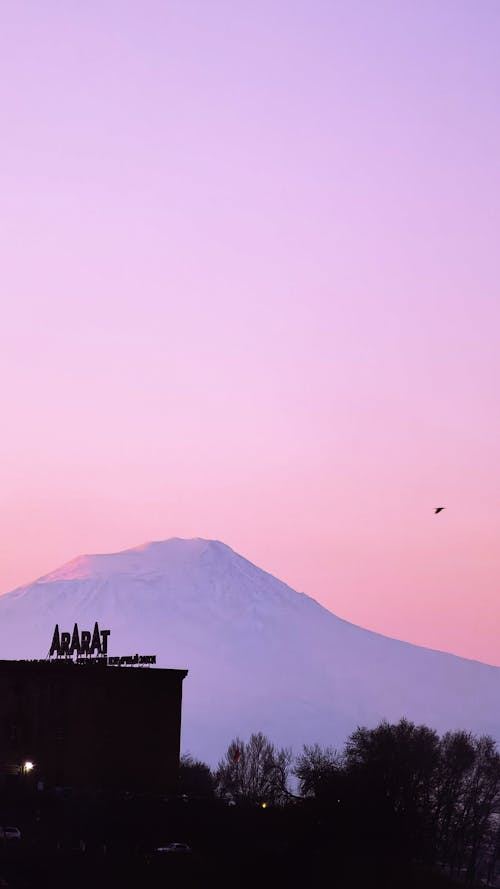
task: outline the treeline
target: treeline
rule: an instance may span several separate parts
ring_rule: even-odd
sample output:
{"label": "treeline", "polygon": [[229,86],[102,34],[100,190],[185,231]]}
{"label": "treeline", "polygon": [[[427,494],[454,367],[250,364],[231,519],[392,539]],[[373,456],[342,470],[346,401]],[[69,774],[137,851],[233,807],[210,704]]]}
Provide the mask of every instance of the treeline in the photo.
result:
{"label": "treeline", "polygon": [[182,758],[180,772],[181,792],[189,796],[214,797],[239,806],[284,807],[298,806],[310,816],[310,840],[317,849],[333,844],[348,856],[364,856],[373,861],[389,860],[440,869],[451,877],[473,883],[480,878],[488,884],[493,880],[500,851],[500,755],[492,738],[475,736],[463,731],[449,732],[440,737],[434,730],[402,720],[396,724],[382,723],[374,729],[358,728],[348,739],[342,751],[316,745],[304,747],[300,755],[294,759],[290,750],[278,748],[261,733],[253,734],[247,742],[239,738],[233,739],[215,771],[188,756]]}

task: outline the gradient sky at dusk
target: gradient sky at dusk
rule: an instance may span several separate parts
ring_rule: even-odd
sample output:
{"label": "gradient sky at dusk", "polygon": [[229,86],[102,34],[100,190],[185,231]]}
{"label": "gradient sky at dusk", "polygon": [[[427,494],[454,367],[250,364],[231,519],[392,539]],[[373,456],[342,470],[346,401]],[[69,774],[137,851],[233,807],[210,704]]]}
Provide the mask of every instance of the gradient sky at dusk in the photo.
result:
{"label": "gradient sky at dusk", "polygon": [[[84,552],[106,552],[172,536],[217,538],[346,619],[399,638],[500,664],[500,303],[499,284],[500,176],[500,3],[486,0],[426,2],[151,0],[0,2],[0,254],[1,284],[0,591],[5,592]],[[435,518],[433,506],[449,507]]]}

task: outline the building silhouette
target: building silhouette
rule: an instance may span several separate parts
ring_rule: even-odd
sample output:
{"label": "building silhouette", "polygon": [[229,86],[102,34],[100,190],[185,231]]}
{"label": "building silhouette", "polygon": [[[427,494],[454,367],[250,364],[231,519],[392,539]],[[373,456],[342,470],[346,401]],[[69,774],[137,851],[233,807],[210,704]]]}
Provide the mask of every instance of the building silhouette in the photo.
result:
{"label": "building silhouette", "polygon": [[73,659],[61,659],[41,661],[0,661],[0,782],[33,781],[41,788],[68,787],[76,789],[154,793],[174,792],[178,774],[181,724],[182,683],[187,670],[153,669],[148,667],[110,666],[106,659],[77,663]]}

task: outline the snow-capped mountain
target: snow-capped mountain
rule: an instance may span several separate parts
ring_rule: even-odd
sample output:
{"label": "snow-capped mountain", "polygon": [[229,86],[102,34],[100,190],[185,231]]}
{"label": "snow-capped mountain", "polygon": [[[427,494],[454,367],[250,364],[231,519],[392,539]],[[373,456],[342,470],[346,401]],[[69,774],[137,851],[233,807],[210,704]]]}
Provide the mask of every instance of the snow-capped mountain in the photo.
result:
{"label": "snow-capped mountain", "polygon": [[375,725],[383,718],[398,720],[402,715],[440,730],[461,728],[492,735],[500,742],[500,668],[394,640],[360,628],[341,619],[304,594],[298,593],[245,559],[219,541],[172,539],[113,554],[81,556],[29,585],[0,596],[0,659],[46,657],[56,622],[62,630],[71,631],[76,621],[81,629],[92,629],[95,622],[111,631],[108,654],[156,654],[158,666],[188,669],[183,696],[182,748],[214,765],[234,736],[247,737],[253,731],[263,730],[274,742],[299,752],[303,743],[317,742],[341,747],[349,733],[359,725]]}

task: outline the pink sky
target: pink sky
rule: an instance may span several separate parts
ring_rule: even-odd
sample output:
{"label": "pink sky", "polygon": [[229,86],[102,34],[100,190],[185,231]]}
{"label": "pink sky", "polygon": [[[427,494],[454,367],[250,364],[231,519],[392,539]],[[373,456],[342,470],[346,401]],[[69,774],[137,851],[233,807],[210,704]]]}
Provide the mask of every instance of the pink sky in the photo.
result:
{"label": "pink sky", "polygon": [[[106,552],[172,536],[217,538],[348,620],[406,640],[500,664],[500,399],[499,296],[500,158],[500,7],[497,2],[336,2],[163,0],[16,4],[0,1],[1,208],[0,254],[1,284],[0,590],[5,592],[84,552]],[[434,505],[449,507],[434,518]]]}

